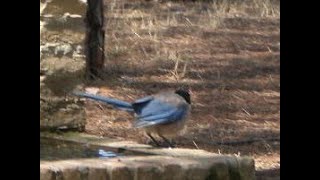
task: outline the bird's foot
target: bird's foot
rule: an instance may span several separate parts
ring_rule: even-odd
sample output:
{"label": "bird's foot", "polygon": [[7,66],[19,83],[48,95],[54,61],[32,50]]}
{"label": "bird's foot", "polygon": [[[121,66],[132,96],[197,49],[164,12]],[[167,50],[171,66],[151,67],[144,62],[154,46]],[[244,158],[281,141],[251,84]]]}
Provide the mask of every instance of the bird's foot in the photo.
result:
{"label": "bird's foot", "polygon": [[165,141],[157,141],[157,145],[153,140],[149,139],[146,141],[146,144],[150,145],[154,147],[167,148],[175,148],[176,146],[176,144],[174,143],[170,143],[170,145]]}
{"label": "bird's foot", "polygon": [[166,148],[176,148],[176,144],[172,143],[172,141],[169,145],[169,143],[165,141],[161,141],[161,147]]}
{"label": "bird's foot", "polygon": [[176,148],[174,147],[176,147],[176,143],[171,140],[170,140],[165,137],[161,135],[159,135],[163,140],[164,143],[168,145],[164,147]]}
{"label": "bird's foot", "polygon": [[154,147],[160,146],[159,141],[157,145],[153,140],[149,139],[145,141],[147,142],[144,144],[150,145]]}

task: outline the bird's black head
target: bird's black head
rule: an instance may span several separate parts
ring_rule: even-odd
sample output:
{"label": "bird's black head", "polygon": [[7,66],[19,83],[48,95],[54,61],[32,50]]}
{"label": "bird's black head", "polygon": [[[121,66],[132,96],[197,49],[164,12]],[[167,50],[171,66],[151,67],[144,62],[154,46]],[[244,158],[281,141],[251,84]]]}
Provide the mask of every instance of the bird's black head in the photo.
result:
{"label": "bird's black head", "polygon": [[181,88],[175,91],[175,93],[179,95],[185,99],[187,103],[191,104],[191,98],[190,93],[191,93],[189,89]]}

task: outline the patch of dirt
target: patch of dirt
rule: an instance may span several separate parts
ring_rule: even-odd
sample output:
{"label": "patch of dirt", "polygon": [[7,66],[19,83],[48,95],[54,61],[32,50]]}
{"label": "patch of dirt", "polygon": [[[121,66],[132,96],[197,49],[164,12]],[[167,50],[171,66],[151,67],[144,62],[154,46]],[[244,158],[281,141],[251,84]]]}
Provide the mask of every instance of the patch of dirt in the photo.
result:
{"label": "patch of dirt", "polygon": [[[128,101],[164,90],[176,88],[184,84],[190,85],[193,91],[192,115],[187,125],[188,133],[175,139],[178,147],[189,148],[198,148],[217,153],[236,154],[254,156],[258,175],[272,174],[270,170],[280,168],[280,38],[279,17],[259,17],[245,16],[239,17],[228,14],[219,18],[220,26],[215,28],[208,24],[202,23],[212,21],[206,12],[195,14],[199,9],[191,3],[180,4],[172,3],[150,3],[148,9],[141,6],[126,9],[116,6],[106,12],[106,32],[108,36],[106,42],[107,61],[106,65],[107,77],[105,81],[95,82],[87,85],[99,88],[99,94]],[[143,132],[131,128],[132,116],[128,113],[115,110],[108,106],[88,100],[86,105],[87,119],[86,132],[93,134],[117,138],[134,140],[143,143],[147,143],[148,139]],[[174,5],[177,10],[160,11],[169,5]],[[124,3],[124,7],[130,7],[130,3]],[[184,73],[183,64],[188,64]],[[179,66],[175,69],[176,62],[180,62]],[[208,11],[213,11],[209,6]],[[187,17],[191,17],[188,22]]]}

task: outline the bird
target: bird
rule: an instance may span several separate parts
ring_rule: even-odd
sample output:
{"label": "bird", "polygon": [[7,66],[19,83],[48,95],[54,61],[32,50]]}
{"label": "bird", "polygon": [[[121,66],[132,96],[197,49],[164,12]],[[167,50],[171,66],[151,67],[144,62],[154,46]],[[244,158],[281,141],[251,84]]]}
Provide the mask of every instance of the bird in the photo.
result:
{"label": "bird", "polygon": [[135,119],[132,124],[134,128],[144,129],[147,135],[157,146],[161,146],[156,140],[153,136],[155,134],[162,138],[169,146],[171,149],[175,146],[167,139],[168,137],[172,138],[176,136],[184,129],[185,125],[190,113],[191,109],[191,97],[192,91],[188,88],[180,88],[174,91],[160,92],[156,94],[147,96],[136,100],[132,102],[128,102],[117,99],[77,91],[73,92],[73,94],[80,97],[87,98],[102,102],[111,105],[116,108],[120,110],[126,111],[134,114]]}

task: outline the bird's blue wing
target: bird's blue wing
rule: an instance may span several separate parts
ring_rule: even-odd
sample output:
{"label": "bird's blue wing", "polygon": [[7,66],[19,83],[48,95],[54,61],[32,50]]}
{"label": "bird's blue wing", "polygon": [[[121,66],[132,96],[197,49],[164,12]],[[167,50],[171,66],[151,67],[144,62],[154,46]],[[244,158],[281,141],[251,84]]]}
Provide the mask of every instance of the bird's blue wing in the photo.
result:
{"label": "bird's blue wing", "polygon": [[174,105],[155,99],[148,103],[149,104],[143,108],[140,114],[138,114],[137,120],[134,124],[134,126],[138,128],[160,124],[164,124],[171,123],[175,121],[178,121],[184,118],[184,117],[187,113],[187,106],[186,104]]}
{"label": "bird's blue wing", "polygon": [[134,104],[138,104],[147,102],[153,99],[155,97],[151,96],[148,96],[137,100],[135,100]]}
{"label": "bird's blue wing", "polygon": [[132,106],[133,108],[135,113],[137,114],[141,114],[142,109],[150,103],[148,102],[150,102],[155,98],[152,96],[148,96],[137,100],[133,103],[132,102]]}

